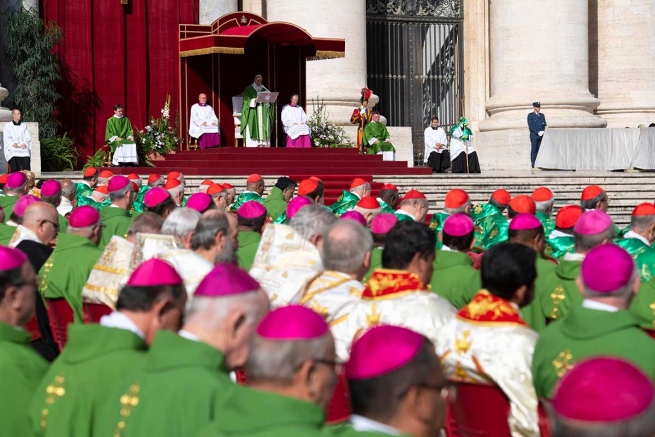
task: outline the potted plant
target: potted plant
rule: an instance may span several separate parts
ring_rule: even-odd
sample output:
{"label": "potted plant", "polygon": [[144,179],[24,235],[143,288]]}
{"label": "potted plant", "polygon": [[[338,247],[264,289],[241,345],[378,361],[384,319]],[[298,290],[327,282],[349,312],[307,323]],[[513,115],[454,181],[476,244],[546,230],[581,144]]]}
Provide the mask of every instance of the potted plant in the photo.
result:
{"label": "potted plant", "polygon": [[161,160],[165,159],[165,155],[174,153],[178,150],[182,140],[179,136],[179,115],[176,110],[173,123],[171,126],[170,117],[170,95],[167,95],[165,104],[161,111],[161,118],[152,117],[149,125],[145,126],[144,129],[137,132],[136,137],[137,146],[139,146],[148,160]]}

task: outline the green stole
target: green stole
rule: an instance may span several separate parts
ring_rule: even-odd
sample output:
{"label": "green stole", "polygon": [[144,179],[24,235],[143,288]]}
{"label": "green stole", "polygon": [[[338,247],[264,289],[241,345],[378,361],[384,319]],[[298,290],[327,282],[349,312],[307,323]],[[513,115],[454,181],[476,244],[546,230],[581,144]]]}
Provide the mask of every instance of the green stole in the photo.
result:
{"label": "green stole", "polygon": [[[128,137],[134,137],[133,129],[129,120],[127,117],[118,118],[113,116],[107,120],[105,139],[106,144],[108,144],[113,154],[116,150],[116,148],[124,144],[135,144],[135,140],[129,140]],[[112,142],[109,139],[115,136],[122,138],[122,140],[116,140]]]}

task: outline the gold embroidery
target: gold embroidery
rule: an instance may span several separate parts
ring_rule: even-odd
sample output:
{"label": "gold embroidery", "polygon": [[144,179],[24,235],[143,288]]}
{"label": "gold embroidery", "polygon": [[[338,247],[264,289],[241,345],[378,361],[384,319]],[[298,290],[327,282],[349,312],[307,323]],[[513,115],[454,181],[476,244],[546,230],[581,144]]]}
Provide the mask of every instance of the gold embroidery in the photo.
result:
{"label": "gold embroidery", "polygon": [[494,227],[490,235],[490,239],[494,239],[498,234],[498,228],[496,227]]}
{"label": "gold embroidery", "polygon": [[54,378],[53,382],[46,387],[46,399],[45,397],[46,408],[43,409],[41,413],[40,425],[43,432],[45,433],[47,426],[47,420],[49,412],[49,408],[53,405],[57,398],[64,396],[66,391],[64,385],[65,380],[64,376],[60,374]]}
{"label": "gold embroidery", "polygon": [[377,326],[378,324],[379,326],[381,313],[376,311],[376,305],[372,303],[371,308],[371,313],[367,315],[366,314],[366,319],[368,328],[371,328]]}
{"label": "gold embroidery", "polygon": [[[478,319],[491,313],[493,313],[492,320],[498,319],[504,315],[514,315],[517,311],[504,301],[494,301],[489,298],[485,299],[475,299],[468,304],[467,308],[469,317],[473,319]],[[488,297],[490,295],[484,289],[480,294],[486,293]]]}
{"label": "gold embroidery", "polygon": [[331,328],[332,327],[344,321],[348,318],[348,314],[345,315],[340,317],[329,322],[328,324]]}
{"label": "gold embroidery", "polygon": [[54,261],[54,256],[51,256],[43,266],[44,272],[41,278],[41,280],[39,286],[39,292],[44,296],[46,292],[48,287],[48,282],[47,278],[52,267],[53,267]]}
{"label": "gold embroidery", "polygon": [[103,294],[117,297],[119,293],[119,289],[112,289],[107,287],[97,286],[93,284],[87,282],[84,287],[85,288],[91,291],[97,292]]}
{"label": "gold embroidery", "polygon": [[471,347],[472,341],[470,338],[470,330],[464,330],[461,338],[455,338],[455,352],[462,353],[466,354]]}
{"label": "gold embroidery", "polygon": [[123,275],[127,273],[126,269],[110,267],[110,266],[98,264],[95,264],[93,269],[112,274]]}
{"label": "gold embroidery", "polygon": [[481,204],[477,204],[474,210],[474,212],[476,215],[480,214],[483,210],[483,206]]}
{"label": "gold embroidery", "polygon": [[117,425],[114,433],[114,437],[119,437],[122,435],[123,431],[126,426],[126,419],[130,416],[132,409],[138,405],[139,401],[138,393],[140,389],[139,383],[134,383],[136,384],[131,385],[127,393],[120,397],[120,401],[121,407],[120,411],[121,419]]}
{"label": "gold embroidery", "polygon": [[455,363],[455,372],[454,370],[455,377],[463,381],[467,380],[468,376],[466,372],[459,361]]}
{"label": "gold embroidery", "polygon": [[326,319],[329,314],[329,309],[325,306],[320,305],[316,300],[312,300],[309,305],[310,310],[311,309],[320,315],[325,319]]}
{"label": "gold embroidery", "polygon": [[115,241],[110,241],[109,245],[106,247],[99,262],[103,264],[110,264],[112,261],[117,250],[117,249]]}
{"label": "gold embroidery", "polygon": [[[655,302],[653,302],[649,307],[653,312],[653,313],[655,317]],[[655,329],[655,319],[653,322],[653,326]]]}
{"label": "gold embroidery", "polygon": [[552,361],[552,365],[554,366],[557,376],[561,378],[565,373],[573,367],[572,361],[573,357],[569,349],[560,353],[556,359]]}
{"label": "gold embroidery", "polygon": [[555,290],[551,295],[551,297],[553,300],[553,304],[554,306],[551,312],[551,319],[555,320],[559,318],[561,314],[559,307],[560,304],[566,297],[561,286],[558,286]]}

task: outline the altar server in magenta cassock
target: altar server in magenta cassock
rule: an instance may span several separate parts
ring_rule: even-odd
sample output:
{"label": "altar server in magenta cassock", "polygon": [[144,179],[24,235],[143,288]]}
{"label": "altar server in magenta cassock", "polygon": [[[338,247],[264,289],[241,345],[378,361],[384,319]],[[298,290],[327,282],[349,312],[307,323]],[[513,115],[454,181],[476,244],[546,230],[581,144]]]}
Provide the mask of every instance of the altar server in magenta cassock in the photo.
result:
{"label": "altar server in magenta cassock", "polygon": [[287,134],[286,147],[293,148],[311,148],[311,133],[307,121],[307,117],[303,108],[298,103],[299,95],[294,93],[291,97],[290,104],[286,105],[282,110],[281,116],[281,120],[283,124],[285,133]]}
{"label": "altar server in magenta cassock", "polygon": [[203,149],[215,147],[220,145],[220,139],[219,122],[213,108],[207,104],[207,94],[201,93],[198,98],[198,102],[191,107],[191,111],[189,129],[189,135],[194,138],[198,138],[198,146]]}

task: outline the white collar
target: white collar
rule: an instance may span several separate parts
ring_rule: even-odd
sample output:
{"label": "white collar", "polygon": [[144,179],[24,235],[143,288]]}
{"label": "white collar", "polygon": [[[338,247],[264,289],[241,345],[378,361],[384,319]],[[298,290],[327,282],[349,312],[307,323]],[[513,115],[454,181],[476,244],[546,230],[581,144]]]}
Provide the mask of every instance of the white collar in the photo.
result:
{"label": "white collar", "polygon": [[354,430],[360,432],[371,431],[389,435],[401,435],[401,432],[394,428],[390,426],[359,415],[354,414],[350,416],[350,421]]}
{"label": "white collar", "polygon": [[636,239],[643,242],[645,244],[650,247],[651,245],[648,240],[644,237],[631,230],[624,235],[624,239]]}
{"label": "white collar", "polygon": [[564,260],[569,261],[583,261],[586,255],[585,254],[575,253],[566,253],[563,258]]}
{"label": "white collar", "polygon": [[551,233],[548,237],[550,239],[564,238],[565,237],[573,238],[573,236],[560,231],[555,229]]}
{"label": "white collar", "polygon": [[582,304],[582,307],[589,309],[608,312],[618,312],[619,308],[600,302],[593,300],[585,299]]}
{"label": "white collar", "polygon": [[12,220],[8,220],[5,224],[9,226],[17,227],[18,225],[18,223],[17,223]]}
{"label": "white collar", "polygon": [[194,334],[184,330],[180,330],[178,333],[179,336],[189,340],[197,342],[201,342],[201,340],[198,336]]}
{"label": "white collar", "polygon": [[[18,227],[17,227],[21,234],[20,237],[20,241],[30,240],[38,243],[43,244],[36,234],[30,229],[22,225],[18,225]],[[15,247],[16,243],[13,247]]]}
{"label": "white collar", "polygon": [[121,329],[126,330],[132,332],[138,336],[142,339],[146,339],[145,338],[144,334],[130,318],[124,314],[118,311],[115,311],[110,314],[103,316],[100,320],[100,325],[106,327]]}
{"label": "white collar", "polygon": [[90,187],[90,183],[88,181],[82,180],[79,182],[82,184],[84,184]]}
{"label": "white collar", "polygon": [[122,208],[120,207],[119,206],[114,204],[110,204],[109,207],[112,208]]}
{"label": "white collar", "polygon": [[253,191],[251,191],[246,190],[242,192],[242,194],[251,193],[255,194],[260,197],[262,196],[258,193]]}
{"label": "white collar", "polygon": [[454,252],[454,250],[447,246],[442,244],[441,250],[444,251]]}
{"label": "white collar", "polygon": [[114,113],[113,118],[120,119],[124,118],[124,116],[120,116],[120,117],[115,114]]}
{"label": "white collar", "polygon": [[398,214],[398,213],[404,215],[411,217],[415,222],[416,220],[416,219],[413,214],[410,213],[401,209],[399,209],[395,212]]}
{"label": "white collar", "polygon": [[62,195],[61,200],[59,206],[67,206],[72,205],[72,202],[67,198],[63,196]]}

